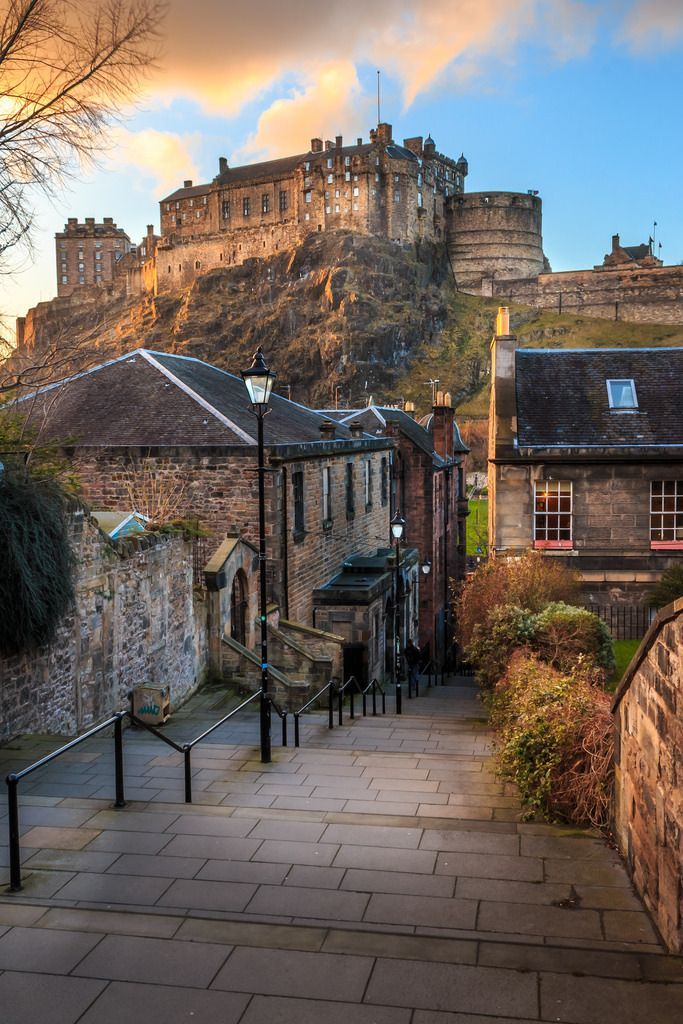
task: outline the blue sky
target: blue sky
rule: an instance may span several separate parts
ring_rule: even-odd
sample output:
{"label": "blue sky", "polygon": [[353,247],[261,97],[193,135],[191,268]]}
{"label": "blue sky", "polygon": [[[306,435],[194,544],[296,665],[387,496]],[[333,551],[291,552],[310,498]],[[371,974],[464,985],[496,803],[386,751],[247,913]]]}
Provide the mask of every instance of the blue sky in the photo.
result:
{"label": "blue sky", "polygon": [[626,245],[646,241],[655,221],[665,263],[683,262],[683,213],[679,199],[683,154],[679,107],[683,90],[683,0],[352,0],[322,8],[311,0],[253,0],[248,6],[229,0],[172,0],[162,67],[146,82],[137,107],[112,131],[111,146],[94,171],[77,173],[72,189],[52,204],[37,201],[36,252],[28,268],[3,282],[2,306],[12,317],[56,293],[53,238],[68,216],[111,216],[137,241],[151,222],[158,228],[158,199],[189,178],[206,181],[217,173],[218,156],[226,155],[232,164],[307,150],[311,136],[365,138],[376,121],[376,68],[382,69],[382,119],[392,122],[396,139],[431,132],[441,152],[469,158],[468,191],[538,189],[543,200],[545,250],[555,271],[599,264],[617,231]]}

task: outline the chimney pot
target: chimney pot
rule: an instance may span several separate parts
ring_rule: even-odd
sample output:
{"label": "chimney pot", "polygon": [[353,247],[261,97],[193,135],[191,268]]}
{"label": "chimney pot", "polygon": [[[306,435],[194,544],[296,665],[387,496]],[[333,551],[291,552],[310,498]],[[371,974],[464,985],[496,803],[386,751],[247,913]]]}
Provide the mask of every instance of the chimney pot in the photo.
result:
{"label": "chimney pot", "polygon": [[499,307],[496,322],[496,337],[509,336],[510,332],[509,309],[508,307]]}

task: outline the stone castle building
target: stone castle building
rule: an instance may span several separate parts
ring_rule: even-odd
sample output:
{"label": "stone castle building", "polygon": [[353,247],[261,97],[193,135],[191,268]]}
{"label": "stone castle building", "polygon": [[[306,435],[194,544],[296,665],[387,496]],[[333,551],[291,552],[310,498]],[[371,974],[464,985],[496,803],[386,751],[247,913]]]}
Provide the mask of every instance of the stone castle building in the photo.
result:
{"label": "stone castle building", "polygon": [[433,139],[418,136],[395,142],[391,124],[381,123],[370,131],[369,140],[346,144],[340,135],[333,140],[312,139],[307,153],[232,168],[225,157],[219,157],[218,174],[209,183],[195,184],[190,180],[160,201],[160,237],[151,228],[137,249],[108,217],[100,225],[88,218],[83,225],[72,219],[56,237],[58,296],[68,296],[84,284],[116,287],[129,295],[174,293],[210,270],[242,264],[249,259],[268,257],[301,244],[310,233],[339,230],[386,238],[398,245],[411,246],[422,241],[445,244],[456,286],[462,291],[548,310],[630,321],[683,323],[683,267],[665,267],[653,256],[652,245],[622,246],[618,235],[613,236],[612,250],[601,265],[586,270],[552,273],[542,247],[542,199],[534,192],[464,192],[469,163],[462,154],[457,160],[439,152]]}

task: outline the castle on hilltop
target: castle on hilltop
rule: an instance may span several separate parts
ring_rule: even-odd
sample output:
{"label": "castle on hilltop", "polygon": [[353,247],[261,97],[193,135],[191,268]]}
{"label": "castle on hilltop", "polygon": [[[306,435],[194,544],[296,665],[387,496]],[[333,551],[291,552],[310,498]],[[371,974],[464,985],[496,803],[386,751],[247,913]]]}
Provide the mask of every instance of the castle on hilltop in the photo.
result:
{"label": "castle on hilltop", "polygon": [[263,258],[301,243],[308,234],[340,229],[382,237],[404,246],[423,241],[447,243],[456,281],[468,282],[494,261],[499,273],[521,278],[544,270],[541,234],[541,201],[536,196],[508,193],[470,194],[463,192],[469,165],[463,154],[456,160],[437,151],[433,138],[420,136],[404,139],[401,146],[393,139],[391,124],[381,122],[365,142],[362,138],[347,146],[340,135],[333,141],[314,137],[307,153],[230,169],[224,157],[219,158],[219,173],[209,184],[195,185],[190,181],[160,201],[161,238],[157,246],[156,275],[158,292],[165,292],[187,284],[198,274],[215,267],[239,264],[250,258]]}
{"label": "castle on hilltop", "polygon": [[[91,218],[81,224],[73,217],[56,237],[58,301],[87,302],[93,286],[129,295],[176,293],[210,270],[238,265],[291,250],[312,234],[341,230],[383,238],[396,245],[412,247],[423,242],[445,246],[456,286],[461,291],[551,310],[612,319],[683,324],[683,267],[661,265],[650,245],[622,246],[618,234],[612,238],[612,250],[601,265],[584,270],[553,273],[542,251],[542,199],[534,192],[465,192],[469,167],[464,155],[454,159],[439,152],[433,138],[418,136],[395,142],[390,124],[382,122],[370,131],[368,139],[345,145],[340,135],[333,141],[313,138],[306,153],[231,168],[224,156],[218,159],[218,174],[208,183],[196,185],[190,180],[160,201],[160,236],[148,224],[146,237],[135,247],[108,217],[99,225]],[[33,330],[33,310],[17,324],[18,336]]]}

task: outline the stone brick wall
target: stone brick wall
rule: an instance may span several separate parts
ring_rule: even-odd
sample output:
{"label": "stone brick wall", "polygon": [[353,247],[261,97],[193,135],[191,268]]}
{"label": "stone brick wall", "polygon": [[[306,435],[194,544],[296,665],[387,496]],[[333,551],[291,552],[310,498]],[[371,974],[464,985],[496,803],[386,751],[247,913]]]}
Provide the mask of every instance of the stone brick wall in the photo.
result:
{"label": "stone brick wall", "polygon": [[683,802],[681,798],[683,774],[683,598],[661,611],[644,639],[615,696],[613,707],[616,731],[614,824],[619,847],[626,860],[635,885],[652,914],[670,951],[683,954]]}
{"label": "stone brick wall", "polygon": [[[308,457],[282,454],[277,460],[277,471],[266,473],[266,530],[270,591],[289,619],[312,625],[312,591],[338,572],[344,559],[361,551],[366,552],[386,542],[389,532],[389,504],[382,504],[380,492],[381,458],[387,455],[391,441],[359,442],[341,452],[333,441],[326,452],[323,443],[312,447]],[[258,545],[258,487],[255,451],[236,446],[223,448],[111,449],[77,449],[75,466],[88,504],[95,509],[135,508],[144,513],[145,481],[153,474],[157,492],[175,495],[175,516],[196,519],[212,532],[212,542],[216,548],[229,531]],[[292,472],[304,473],[304,530],[295,532]],[[332,520],[324,526],[322,516],[322,468],[331,468]],[[345,482],[348,462],[354,465],[354,516],[346,515]],[[366,508],[364,490],[364,465],[367,460],[372,465],[373,502]]]}
{"label": "stone brick wall", "polygon": [[683,266],[668,267],[603,269],[544,274],[522,280],[495,281],[487,292],[508,303],[519,303],[548,310],[630,322],[681,324],[683,320]]}
{"label": "stone brick wall", "polygon": [[[542,248],[542,204],[538,197],[525,194],[501,192],[460,194],[449,200],[447,230],[448,252],[456,283],[461,290],[476,290],[490,295],[492,286],[495,294],[502,293],[508,288],[508,279],[534,277],[544,271],[544,256]],[[499,278],[505,283],[497,284]]]}
{"label": "stone brick wall", "polygon": [[683,557],[683,551],[650,550],[650,483],[655,480],[681,479],[683,468],[680,464],[639,464],[572,462],[568,455],[562,463],[506,464],[490,464],[489,493],[495,494],[495,501],[490,503],[490,512],[494,519],[495,551],[511,554],[534,547],[534,481],[551,479],[572,481],[572,553],[557,550],[551,556],[563,558],[568,566],[581,574],[587,599],[596,604],[643,601],[663,570]]}
{"label": "stone brick wall", "polygon": [[70,524],[73,547],[78,566],[77,595],[74,610],[62,621],[53,644],[29,654],[0,659],[0,743],[17,734],[33,732],[74,735],[126,705],[129,690],[140,683],[171,684],[172,703],[180,700],[194,688],[206,659],[206,631],[201,600],[193,595],[191,549],[180,537],[152,537],[111,543],[93,522],[83,511],[73,513]]}

